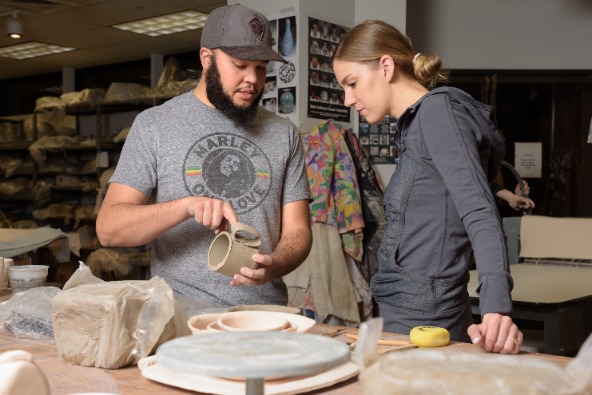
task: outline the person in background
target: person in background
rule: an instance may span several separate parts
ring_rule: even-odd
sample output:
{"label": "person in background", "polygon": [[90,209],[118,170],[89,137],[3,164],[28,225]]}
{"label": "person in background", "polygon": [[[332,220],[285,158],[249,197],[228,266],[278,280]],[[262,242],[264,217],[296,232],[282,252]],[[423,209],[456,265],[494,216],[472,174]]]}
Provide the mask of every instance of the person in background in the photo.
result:
{"label": "person in background", "polygon": [[[522,180],[517,184],[513,192],[504,187],[504,178],[501,172],[499,172],[494,180],[490,181],[491,188],[495,196],[504,201],[515,211],[520,211],[524,214],[530,212],[535,206],[534,201],[528,197],[530,194],[530,187],[526,181]],[[505,206],[498,205],[498,209],[502,217],[511,216],[512,214],[505,209]]]}
{"label": "person in background", "polygon": [[[514,193],[503,187],[501,183],[496,182],[492,183],[492,188],[495,195],[506,202],[513,210],[518,211],[526,212],[530,209],[536,208],[533,200],[528,197],[530,193],[530,187],[526,181],[522,180],[522,184],[517,184]],[[500,209],[500,215],[502,212]]]}
{"label": "person in background", "polygon": [[[281,277],[295,269],[308,255],[312,241],[309,212],[310,191],[305,166],[305,157],[297,127],[291,122],[268,111],[259,105],[265,83],[268,61],[286,62],[272,47],[272,37],[267,19],[257,11],[240,5],[219,7],[210,14],[203,29],[199,58],[203,67],[202,77],[195,89],[139,114],[133,124],[97,218],[97,234],[102,245],[108,247],[131,247],[152,243],[151,274],[165,279],[175,292],[224,307],[241,304],[287,304],[287,290]],[[261,252],[251,257],[259,266],[254,270],[245,267],[232,279],[208,269],[207,258],[209,246],[215,235],[239,220],[258,229],[262,237]]]}
{"label": "person in background", "polygon": [[[352,28],[338,45],[333,57],[333,70],[345,93],[345,105],[354,107],[370,124],[379,122],[388,114],[398,119],[397,129],[400,139],[400,161],[385,191],[385,209],[387,225],[379,251],[379,268],[370,285],[387,332],[408,333],[414,326],[431,325],[447,328],[453,340],[468,341],[481,345],[487,352],[519,353],[523,336],[513,321],[511,293],[513,282],[510,274],[504,235],[489,182],[498,173],[504,152],[503,140],[496,130],[496,122],[491,107],[477,101],[463,91],[450,87],[432,88],[446,81],[447,76],[437,55],[423,55],[414,51],[411,40],[394,27],[380,20],[368,20]],[[473,324],[467,285],[470,267],[474,262],[479,272],[481,324]]]}

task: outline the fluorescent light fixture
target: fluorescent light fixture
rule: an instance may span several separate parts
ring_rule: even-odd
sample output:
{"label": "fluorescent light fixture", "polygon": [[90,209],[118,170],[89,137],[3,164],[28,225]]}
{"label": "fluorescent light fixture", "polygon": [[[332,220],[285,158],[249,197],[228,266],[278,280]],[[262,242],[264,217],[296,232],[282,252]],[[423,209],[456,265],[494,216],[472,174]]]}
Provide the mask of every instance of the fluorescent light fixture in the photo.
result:
{"label": "fluorescent light fixture", "polygon": [[202,28],[208,15],[200,12],[190,10],[161,16],[122,24],[112,25],[111,27],[122,30],[129,31],[154,37],[157,36],[175,33]]}
{"label": "fluorescent light fixture", "polygon": [[26,43],[3,47],[0,47],[0,57],[14,58],[19,60],[54,54],[76,50],[76,48],[60,47],[62,46],[48,44],[39,42],[28,42]]}

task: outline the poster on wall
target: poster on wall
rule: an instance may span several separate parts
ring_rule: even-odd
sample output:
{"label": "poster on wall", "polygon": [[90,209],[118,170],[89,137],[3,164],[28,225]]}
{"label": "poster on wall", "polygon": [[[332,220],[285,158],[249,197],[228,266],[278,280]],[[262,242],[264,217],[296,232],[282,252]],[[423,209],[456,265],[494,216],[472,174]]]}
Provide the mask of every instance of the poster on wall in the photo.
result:
{"label": "poster on wall", "polygon": [[296,65],[298,64],[297,53],[297,32],[296,19],[295,15],[284,15],[280,18],[273,19],[269,18],[273,41],[273,48],[290,63],[276,62],[269,62],[267,66],[267,75],[262,98],[261,105],[272,112],[290,119],[293,123],[298,124],[297,92],[298,80]]}
{"label": "poster on wall", "polygon": [[309,43],[308,58],[308,118],[326,119],[332,118],[338,121],[350,122],[350,109],[344,105],[344,92],[336,79],[331,66],[331,57],[338,43],[349,29],[342,26],[308,17],[308,37]]}
{"label": "poster on wall", "polygon": [[527,143],[516,142],[515,145],[515,163],[514,167],[521,177],[526,178],[542,178],[542,143],[539,142]]}
{"label": "poster on wall", "polygon": [[396,139],[396,129],[397,123],[395,117],[387,116],[381,121],[371,126],[364,118],[360,118],[359,125],[359,141],[366,149],[373,163],[386,164],[398,163],[399,154],[398,145]]}

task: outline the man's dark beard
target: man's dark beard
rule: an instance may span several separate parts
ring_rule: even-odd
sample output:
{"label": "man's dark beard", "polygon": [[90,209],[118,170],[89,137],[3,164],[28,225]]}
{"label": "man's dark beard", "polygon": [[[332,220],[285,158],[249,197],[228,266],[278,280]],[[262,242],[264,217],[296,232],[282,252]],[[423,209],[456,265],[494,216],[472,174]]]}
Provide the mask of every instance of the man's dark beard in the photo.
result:
{"label": "man's dark beard", "polygon": [[209,101],[213,104],[215,108],[219,110],[236,124],[242,126],[250,124],[256,113],[263,93],[263,89],[249,107],[240,107],[235,105],[232,100],[223,90],[220,76],[214,56],[212,58],[212,62],[205,76],[206,86],[206,95]]}

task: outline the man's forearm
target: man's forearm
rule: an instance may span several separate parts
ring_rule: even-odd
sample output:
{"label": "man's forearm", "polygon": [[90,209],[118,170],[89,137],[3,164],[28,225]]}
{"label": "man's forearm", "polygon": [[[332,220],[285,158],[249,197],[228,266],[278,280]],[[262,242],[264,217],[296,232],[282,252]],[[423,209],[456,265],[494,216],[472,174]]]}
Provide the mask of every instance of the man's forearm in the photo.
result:
{"label": "man's forearm", "polygon": [[285,275],[296,269],[307,257],[310,251],[312,243],[312,233],[310,227],[304,227],[284,235],[283,235],[275,250],[271,255],[273,259],[273,269],[274,277],[280,277]]}
{"label": "man's forearm", "polygon": [[107,207],[102,207],[97,220],[97,234],[102,245],[106,247],[131,247],[143,245],[153,240],[167,230],[190,218],[182,199],[148,205],[129,203],[115,203]]}

